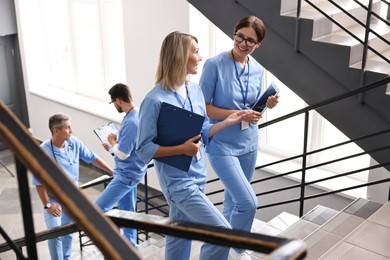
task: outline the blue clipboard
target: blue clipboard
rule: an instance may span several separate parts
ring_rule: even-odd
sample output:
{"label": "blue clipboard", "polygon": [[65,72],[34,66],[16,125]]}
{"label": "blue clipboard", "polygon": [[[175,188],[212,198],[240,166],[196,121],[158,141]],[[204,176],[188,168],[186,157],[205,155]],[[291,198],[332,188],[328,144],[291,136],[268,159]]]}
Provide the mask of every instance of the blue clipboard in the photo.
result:
{"label": "blue clipboard", "polygon": [[[171,146],[180,145],[190,138],[195,136],[201,133],[201,131],[205,117],[187,110],[181,108],[165,102],[162,102],[157,123],[157,137],[154,143],[164,146]],[[154,159],[162,162],[179,169],[188,172],[192,160],[192,156],[182,155],[176,155],[174,156],[158,157]]]}

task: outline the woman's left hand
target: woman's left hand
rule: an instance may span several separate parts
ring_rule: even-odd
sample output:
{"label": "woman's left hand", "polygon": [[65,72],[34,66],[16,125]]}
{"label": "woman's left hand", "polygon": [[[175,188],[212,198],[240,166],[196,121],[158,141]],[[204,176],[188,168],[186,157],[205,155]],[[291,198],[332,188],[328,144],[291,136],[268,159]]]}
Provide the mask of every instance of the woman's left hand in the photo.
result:
{"label": "woman's left hand", "polygon": [[253,124],[257,124],[260,119],[261,119],[262,115],[262,113],[257,111],[251,110],[251,112],[246,115],[243,120],[247,121],[249,123]]}
{"label": "woman's left hand", "polygon": [[272,96],[270,96],[267,100],[266,105],[267,107],[272,109],[274,107],[278,104],[279,100],[279,94]]}

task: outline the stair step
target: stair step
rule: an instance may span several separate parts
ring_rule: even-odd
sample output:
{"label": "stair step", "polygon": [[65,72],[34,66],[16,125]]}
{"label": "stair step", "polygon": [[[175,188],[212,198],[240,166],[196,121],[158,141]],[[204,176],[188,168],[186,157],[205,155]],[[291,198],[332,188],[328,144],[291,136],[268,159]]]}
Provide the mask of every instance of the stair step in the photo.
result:
{"label": "stair step", "polygon": [[285,230],[299,220],[299,217],[292,214],[286,212],[282,212],[277,216],[269,221],[268,220],[268,225],[277,229],[281,232]]}
{"label": "stair step", "polygon": [[[371,217],[373,218],[376,211],[383,206],[379,203],[369,201],[365,199],[357,199],[352,203],[331,218],[306,237],[303,239],[307,243],[308,257],[313,259],[317,259],[326,254],[330,250],[334,250],[331,248],[336,248],[341,245],[346,238],[353,237],[353,234],[366,225],[367,219]],[[363,234],[363,230],[357,238],[365,240],[367,239]],[[377,232],[385,232],[383,236],[387,235],[387,230],[382,229]]]}
{"label": "stair step", "polygon": [[[343,30],[318,11],[309,5],[303,5],[301,9],[300,18],[306,19],[313,20],[313,40],[333,33],[339,32]],[[318,6],[319,8],[333,19],[344,27],[347,28],[353,27],[357,25],[357,22],[348,15],[326,0],[325,2],[321,2]],[[348,11],[353,17],[364,24],[365,24],[367,16],[367,11],[359,5],[353,0],[349,0],[345,1],[339,1],[337,2],[343,9]],[[378,14],[380,14],[381,7],[383,3],[379,0],[375,0],[373,6],[373,11]],[[294,9],[288,12],[281,12],[281,15],[291,17],[296,17],[296,5]],[[377,18],[373,17],[372,19],[372,23],[378,23]],[[383,27],[387,26],[381,21]],[[359,25],[362,29],[364,31],[364,27]],[[364,34],[363,32],[363,37],[360,39],[364,39]],[[353,38],[348,35],[352,40]]]}
{"label": "stair step", "polygon": [[[297,4],[298,0],[282,0],[281,3],[281,15],[291,16],[294,17],[296,16]],[[301,1],[301,16],[302,18],[304,14],[307,18],[311,18],[320,17],[317,12],[311,5],[304,1]],[[319,0],[312,0],[311,2],[325,10],[330,13],[334,11],[335,9],[334,5],[333,5],[327,1]],[[352,5],[355,7],[356,5],[357,4],[350,0],[338,0],[338,4],[343,6]]]}
{"label": "stair step", "polygon": [[360,259],[381,260],[388,260],[389,258],[380,255],[374,252],[369,251],[362,248],[357,247],[351,244],[341,241],[330,251],[329,251],[318,259],[319,260],[324,260],[345,259]]}
{"label": "stair step", "polygon": [[279,236],[290,238],[304,239],[316,230],[322,225],[335,215],[337,214],[337,211],[320,205],[319,205],[310,211],[288,228],[280,233]]}
{"label": "stair step", "polygon": [[[390,75],[390,64],[378,56],[372,56],[374,57],[369,57],[366,62],[365,70],[371,71],[384,74]],[[349,65],[352,68],[360,69],[362,65],[361,61]],[[390,50],[388,50],[381,53],[384,56],[388,59],[390,59]],[[390,86],[389,84],[388,90],[390,91]]]}

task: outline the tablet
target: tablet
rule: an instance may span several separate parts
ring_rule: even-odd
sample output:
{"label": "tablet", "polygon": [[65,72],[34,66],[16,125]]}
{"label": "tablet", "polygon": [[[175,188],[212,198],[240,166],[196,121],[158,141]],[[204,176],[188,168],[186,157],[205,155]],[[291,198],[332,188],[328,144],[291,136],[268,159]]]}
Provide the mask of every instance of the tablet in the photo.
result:
{"label": "tablet", "polygon": [[254,106],[251,109],[259,112],[264,112],[267,107],[266,104],[268,97],[275,95],[279,93],[279,89],[278,88],[274,82],[271,82],[270,86],[266,89]]}

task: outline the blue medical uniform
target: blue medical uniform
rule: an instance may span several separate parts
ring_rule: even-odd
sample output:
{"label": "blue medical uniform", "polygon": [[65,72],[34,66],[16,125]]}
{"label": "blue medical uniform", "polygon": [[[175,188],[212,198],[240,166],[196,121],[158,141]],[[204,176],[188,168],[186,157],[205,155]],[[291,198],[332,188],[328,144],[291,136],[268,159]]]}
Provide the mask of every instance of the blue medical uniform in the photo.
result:
{"label": "blue medical uniform", "polygon": [[[51,138],[45,141],[40,145],[47,153],[50,156],[60,165],[70,179],[78,186],[79,176],[79,163],[80,159],[89,164],[96,160],[96,156],[93,151],[86,147],[77,137],[71,136],[69,140],[65,141],[64,148],[61,149],[51,144]],[[72,234],[66,235],[48,240],[49,249],[52,260],[70,259],[72,240]],[[72,223],[72,219],[66,213],[63,208],[62,211],[61,216],[57,217],[49,213],[44,208],[44,216],[47,227],[52,228]],[[32,184],[36,186],[42,185],[34,175],[32,179]],[[55,203],[61,205],[49,194],[49,199],[51,204]]]}
{"label": "blue medical uniform", "polygon": [[[118,209],[134,212],[136,211],[137,190],[137,186],[144,176],[146,172],[147,165],[137,156],[135,152],[137,132],[138,132],[138,110],[136,109],[125,115],[117,136],[118,144],[118,150],[129,155],[126,159],[121,160],[116,154],[114,158],[115,162],[115,167],[113,171],[113,178],[109,184],[95,202],[104,212],[111,210],[118,202]],[[137,229],[123,228],[123,233],[135,247],[137,244]]]}
{"label": "blue medical uniform", "polygon": [[[231,228],[230,225],[219,211],[203,193],[206,182],[206,178],[205,151],[203,146],[200,147],[201,160],[197,160],[196,156],[193,157],[189,171],[185,172],[157,160],[153,161],[163,193],[170,207],[169,216],[171,220],[201,223],[220,227]],[[157,136],[157,121],[162,101],[183,108],[206,117],[202,129],[203,134],[202,141],[206,146],[210,140],[207,138],[211,126],[206,115],[204,97],[198,85],[191,82],[187,84],[188,95],[186,100],[181,100],[178,94],[170,89],[164,90],[158,84],[147,94],[140,107],[140,111],[139,122],[141,131],[139,131],[137,146],[137,153],[142,160],[147,163],[151,160],[160,146],[154,142]],[[165,259],[169,260],[184,259],[190,259],[191,241],[189,240],[168,236],[166,237],[166,246]],[[229,248],[204,243],[201,248],[200,259],[227,259]]]}
{"label": "blue medical uniform", "polygon": [[[257,125],[249,124],[249,129],[241,130],[241,124],[231,126],[213,137],[213,141],[207,147],[207,152],[211,165],[225,186],[224,203],[223,214],[234,229],[250,231],[253,221],[257,206],[257,198],[250,184],[253,174],[256,162],[258,149],[258,129]],[[259,63],[253,59],[249,59],[248,64],[243,68],[229,56],[229,52],[225,52],[209,59],[205,62],[200,80],[200,85],[204,95],[205,102],[209,103],[216,107],[232,110],[243,110],[252,108],[260,96],[261,92],[261,87],[265,71]],[[211,123],[219,122],[221,120],[216,120],[210,119]]]}

